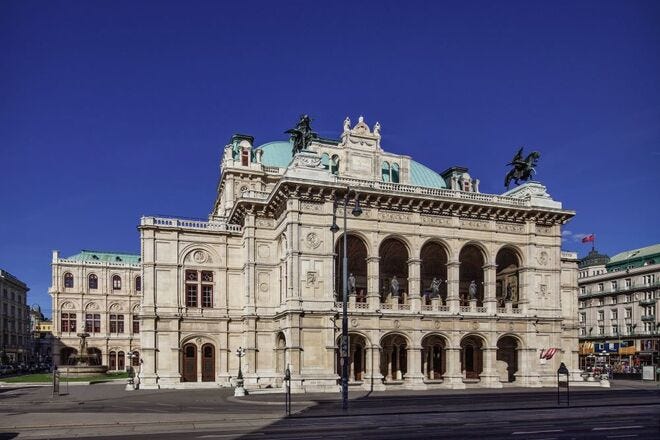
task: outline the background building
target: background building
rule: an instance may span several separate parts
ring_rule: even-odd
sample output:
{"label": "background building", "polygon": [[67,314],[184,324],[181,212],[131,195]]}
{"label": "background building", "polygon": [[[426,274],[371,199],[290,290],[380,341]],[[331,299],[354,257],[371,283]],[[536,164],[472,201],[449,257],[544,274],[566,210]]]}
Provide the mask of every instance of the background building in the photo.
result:
{"label": "background building", "polygon": [[130,356],[134,365],[139,363],[140,332],[139,309],[142,288],[140,255],[104,252],[84,250],[77,254],[66,258],[61,258],[58,251],[53,251],[52,266],[52,284],[49,290],[53,303],[53,357],[56,365],[67,364],[78,350],[80,339],[77,335],[84,332],[89,334],[87,340],[88,354],[93,355],[95,363],[108,366],[109,370],[125,370]]}
{"label": "background building", "polygon": [[657,365],[659,361],[658,357],[660,336],[658,329],[656,313],[656,302],[660,295],[660,244],[623,252],[609,258],[592,250],[579,264],[579,288],[580,364],[583,369],[601,368],[609,364],[614,372],[637,372],[642,365]]}
{"label": "background building", "polygon": [[[440,174],[407,157],[382,150],[379,123],[371,128],[361,119],[353,128],[347,117],[340,140],[314,139],[308,149],[293,155],[290,142],[272,142],[254,148],[252,136],[235,135],[223,151],[217,197],[208,221],[144,216],[140,225],[144,286],[141,339],[143,360],[143,388],[228,385],[238,372],[237,348],[244,347],[243,370],[247,386],[279,386],[287,365],[291,367],[293,387],[309,390],[336,390],[340,363],[349,362],[351,383],[368,389],[484,386],[497,388],[512,382],[524,386],[554,385],[560,361],[577,373],[577,254],[561,252],[561,225],[575,215],[550,197],[543,185],[532,181],[499,195],[479,193],[479,181],[469,175],[466,168],[453,167]],[[343,221],[347,204],[348,271],[351,279],[349,306],[349,359],[339,358]],[[63,286],[62,273],[81,263],[54,260],[54,286]],[[69,308],[83,313],[83,299]],[[357,218],[350,213],[359,203],[363,213]]]}
{"label": "background building", "polygon": [[52,321],[47,319],[42,312],[39,305],[33,305],[30,312],[31,346],[32,361],[39,364],[50,364],[52,361],[52,346],[53,342],[52,329]]}
{"label": "background building", "polygon": [[0,364],[13,363],[22,363],[28,360],[31,346],[29,308],[27,304],[27,293],[29,289],[26,284],[5,270],[0,269],[0,299],[1,305],[0,312]]}

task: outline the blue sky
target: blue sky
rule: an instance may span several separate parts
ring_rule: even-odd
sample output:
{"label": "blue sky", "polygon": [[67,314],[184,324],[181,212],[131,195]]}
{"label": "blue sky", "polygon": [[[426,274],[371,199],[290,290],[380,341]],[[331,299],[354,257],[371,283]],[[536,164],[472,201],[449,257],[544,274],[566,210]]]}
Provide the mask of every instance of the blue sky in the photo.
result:
{"label": "blue sky", "polygon": [[0,207],[0,266],[26,281],[31,289],[29,301],[49,311],[50,258],[53,248],[68,256],[84,249],[140,252],[137,225],[142,214],[163,214],[205,218],[212,207],[221,151],[233,132],[252,134],[258,144],[287,137],[283,134],[303,112],[311,114],[315,130],[325,137],[339,137],[345,116],[381,123],[384,149],[409,155],[439,172],[454,164],[468,167],[472,176],[481,179],[481,192],[502,193],[506,165],[520,145],[542,152],[536,176],[565,207],[578,213],[566,227],[565,249],[585,253],[591,247],[579,243],[580,234],[596,233],[598,249],[610,254],[659,242],[660,84],[660,1],[592,1],[511,2],[475,1],[284,2],[0,1]]}

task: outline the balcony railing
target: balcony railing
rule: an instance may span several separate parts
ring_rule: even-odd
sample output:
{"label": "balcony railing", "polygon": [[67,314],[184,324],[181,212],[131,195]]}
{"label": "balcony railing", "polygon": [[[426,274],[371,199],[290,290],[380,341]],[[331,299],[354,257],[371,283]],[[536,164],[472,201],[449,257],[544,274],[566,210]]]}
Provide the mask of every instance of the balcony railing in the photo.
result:
{"label": "balcony railing", "polygon": [[141,222],[141,226],[150,226],[169,227],[193,230],[199,230],[225,232],[235,232],[240,233],[242,229],[241,225],[230,224],[223,222],[196,220],[192,220],[175,218],[157,217],[142,217]]}
{"label": "balcony railing", "polygon": [[642,321],[655,321],[655,315],[648,314],[646,315],[642,315],[641,318]]}

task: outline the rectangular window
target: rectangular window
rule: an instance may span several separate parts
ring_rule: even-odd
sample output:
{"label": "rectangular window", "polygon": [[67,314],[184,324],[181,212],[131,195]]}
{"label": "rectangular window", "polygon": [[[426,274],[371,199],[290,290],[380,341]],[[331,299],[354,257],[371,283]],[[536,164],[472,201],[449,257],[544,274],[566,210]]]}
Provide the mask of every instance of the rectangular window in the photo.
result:
{"label": "rectangular window", "polygon": [[583,312],[579,314],[579,322],[581,323],[585,323],[586,319],[586,313]]}
{"label": "rectangular window", "polygon": [[618,310],[616,309],[612,309],[611,312],[611,319],[613,320],[617,320],[618,318]]}
{"label": "rectangular window", "polygon": [[603,298],[599,298],[598,300],[598,304],[599,306],[603,306],[604,304],[604,300]]}
{"label": "rectangular window", "polygon": [[598,329],[598,335],[604,335],[604,328],[603,326],[599,326]]}
{"label": "rectangular window", "polygon": [[605,311],[602,310],[598,311],[598,319],[599,321],[603,321],[604,319],[604,312]]}
{"label": "rectangular window", "polygon": [[625,282],[625,286],[626,288],[630,288],[632,285],[631,279],[630,278],[626,278],[624,282]]}
{"label": "rectangular window", "polygon": [[202,285],[202,307],[204,307],[208,308],[213,307],[213,286],[207,285]]}
{"label": "rectangular window", "polygon": [[124,333],[124,315],[117,315],[111,314],[110,317],[110,333]]}
{"label": "rectangular window", "polygon": [[134,316],[133,317],[132,323],[133,333],[136,334],[140,333],[140,322],[138,318]]}
{"label": "rectangular window", "polygon": [[100,314],[85,314],[85,332],[90,333],[100,333]]}
{"label": "rectangular window", "polygon": [[604,285],[603,283],[599,283],[598,286],[598,292],[603,292],[604,290]]}
{"label": "rectangular window", "polygon": [[61,313],[61,332],[76,332],[76,313]]}
{"label": "rectangular window", "polygon": [[617,281],[611,281],[611,287],[612,291],[616,291],[618,287],[618,285]]}
{"label": "rectangular window", "polygon": [[187,284],[186,287],[186,306],[189,307],[197,307],[198,299],[197,301],[198,293],[198,288],[197,284]]}
{"label": "rectangular window", "polygon": [[584,295],[586,292],[586,290],[584,286],[583,286],[581,287],[580,288],[580,294]]}
{"label": "rectangular window", "polygon": [[630,308],[626,308],[625,311],[625,318],[632,318],[632,309]]}

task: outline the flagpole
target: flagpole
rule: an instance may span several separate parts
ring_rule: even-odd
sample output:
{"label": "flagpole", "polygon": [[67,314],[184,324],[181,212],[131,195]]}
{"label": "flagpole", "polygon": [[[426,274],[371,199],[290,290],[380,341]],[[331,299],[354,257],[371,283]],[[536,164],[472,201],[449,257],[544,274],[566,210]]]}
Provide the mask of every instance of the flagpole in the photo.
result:
{"label": "flagpole", "polygon": [[595,233],[592,233],[593,240],[592,241],[592,251],[596,250],[595,249]]}

